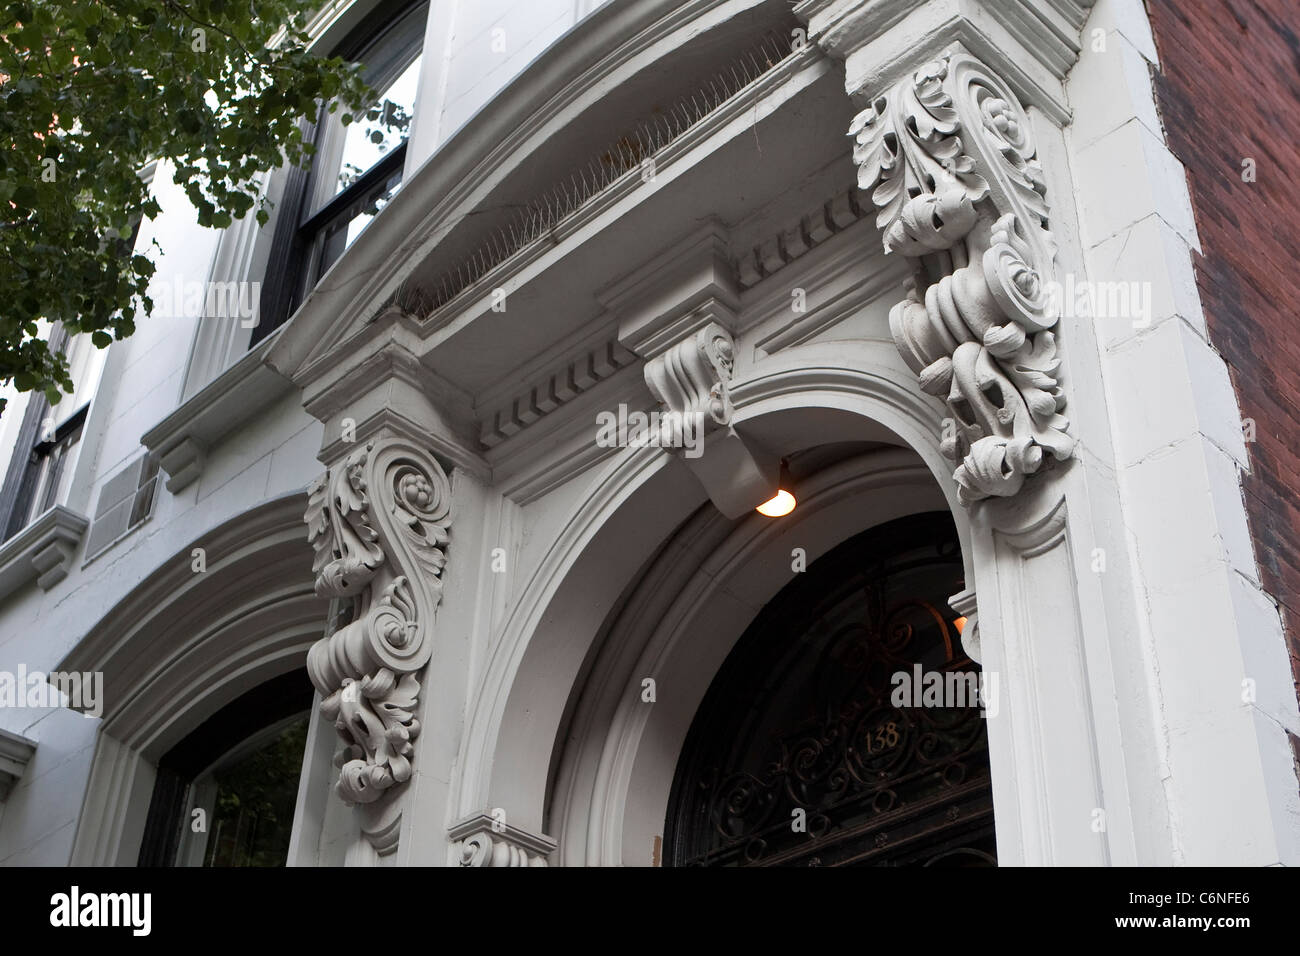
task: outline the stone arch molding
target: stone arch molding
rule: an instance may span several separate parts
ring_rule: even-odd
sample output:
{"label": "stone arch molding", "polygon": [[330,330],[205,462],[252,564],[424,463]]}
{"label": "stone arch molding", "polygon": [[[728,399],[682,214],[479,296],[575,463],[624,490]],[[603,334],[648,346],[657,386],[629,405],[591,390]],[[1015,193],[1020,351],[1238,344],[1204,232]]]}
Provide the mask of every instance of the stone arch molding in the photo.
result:
{"label": "stone arch molding", "polygon": [[[159,758],[215,712],[258,684],[301,666],[306,652],[320,636],[329,606],[313,592],[302,534],[303,494],[292,494],[272,500],[230,519],[179,550],[107,613],[59,665],[59,669],[103,672],[105,705],[71,856],[72,865],[134,865],[138,854]],[[196,546],[206,551],[206,571],[194,573],[190,554]]]}
{"label": "stone arch molding", "polygon": [[[705,547],[699,539],[668,541],[672,525],[634,520],[637,515],[661,513],[685,517],[708,502],[703,489],[660,448],[628,448],[605,469],[520,592],[490,653],[470,711],[457,790],[458,823],[451,827],[453,861],[467,865],[492,865],[493,860],[542,858],[553,843],[544,834],[553,749],[585,658],[598,640],[615,602],[658,549]],[[890,342],[842,341],[799,346],[758,362],[730,383],[737,430],[771,443],[790,427],[789,415],[815,416],[820,442],[873,438],[903,447],[896,454],[907,458],[906,481],[925,498],[917,510],[946,508],[953,512],[970,573],[969,523],[940,448],[942,409],[937,402],[919,393]],[[521,851],[485,853],[465,841],[484,830],[493,808],[504,808],[511,827],[495,829],[488,838]],[[761,529],[763,519],[743,519]],[[464,821],[484,821],[476,830]]]}
{"label": "stone arch molding", "polygon": [[[559,844],[559,863],[570,865],[652,865],[657,839],[662,839],[676,763],[695,714],[717,670],[763,606],[791,581],[791,546],[802,548],[809,564],[846,539],[889,520],[922,512],[947,510],[947,504],[927,467],[906,449],[880,449],[833,465],[800,484],[799,519],[788,524],[755,518],[733,525],[711,509],[700,510],[680,533],[708,540],[711,549],[691,563],[671,554],[654,562],[637,582],[625,608],[606,630],[591,674],[580,689],[575,717],[564,733],[564,752],[551,791],[551,825]],[[644,675],[655,678],[658,697],[651,707],[635,692]]]}
{"label": "stone arch molding", "polygon": [[953,474],[963,503],[1017,494],[1028,476],[1040,470],[1046,453],[1061,461],[1073,453],[1055,334],[1061,305],[1050,281],[1057,247],[1048,228],[1047,191],[1028,116],[1007,83],[969,54],[956,52],[928,62],[876,98],[850,125],[859,187],[871,194],[886,253],[899,253],[914,263],[905,298],[890,311],[890,329],[898,349],[926,393],[945,399],[953,424],[942,441],[943,454],[957,466]]}

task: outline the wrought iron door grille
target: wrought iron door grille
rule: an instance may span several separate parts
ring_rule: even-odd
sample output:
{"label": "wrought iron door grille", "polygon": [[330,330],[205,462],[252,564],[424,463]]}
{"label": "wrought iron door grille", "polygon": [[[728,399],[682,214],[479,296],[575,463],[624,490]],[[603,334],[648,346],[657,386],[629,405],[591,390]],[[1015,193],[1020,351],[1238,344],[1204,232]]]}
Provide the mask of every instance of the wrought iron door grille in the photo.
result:
{"label": "wrought iron door grille", "polygon": [[915,706],[893,700],[896,674],[938,673],[949,687],[970,688],[980,669],[964,655],[946,598],[962,589],[962,563],[951,520],[945,515],[928,515],[892,522],[845,542],[801,574],[767,606],[736,645],[711,686],[691,728],[676,775],[668,820],[669,861],[674,865],[987,865],[995,863],[987,739],[977,698],[965,697],[966,706]]}

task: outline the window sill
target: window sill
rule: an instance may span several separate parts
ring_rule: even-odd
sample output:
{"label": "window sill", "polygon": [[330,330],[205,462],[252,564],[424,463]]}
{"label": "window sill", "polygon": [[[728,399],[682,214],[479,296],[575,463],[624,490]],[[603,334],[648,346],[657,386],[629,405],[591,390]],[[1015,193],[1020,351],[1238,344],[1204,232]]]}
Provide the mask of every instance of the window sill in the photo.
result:
{"label": "window sill", "polygon": [[293,387],[289,381],[262,362],[266,352],[278,336],[278,331],[270,335],[142,436],[141,443],[158,457],[160,466],[167,476],[165,487],[174,494],[186,487],[201,473],[208,452],[229,433],[251,419]]}
{"label": "window sill", "polygon": [[0,547],[0,599],[8,596],[34,578],[40,587],[47,591],[66,577],[71,567],[71,559],[89,524],[86,517],[57,504],[39,516],[26,528]]}
{"label": "window sill", "polygon": [[36,743],[15,733],[0,730],[0,803],[4,802],[21,777],[36,750]]}

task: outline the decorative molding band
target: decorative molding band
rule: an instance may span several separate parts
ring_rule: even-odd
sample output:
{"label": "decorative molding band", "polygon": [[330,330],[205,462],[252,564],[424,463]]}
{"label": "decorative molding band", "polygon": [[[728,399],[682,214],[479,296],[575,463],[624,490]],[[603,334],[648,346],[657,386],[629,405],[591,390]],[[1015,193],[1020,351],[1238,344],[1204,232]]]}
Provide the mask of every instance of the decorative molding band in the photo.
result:
{"label": "decorative molding band", "polygon": [[314,553],[315,593],[324,598],[354,598],[353,621],[316,643],[307,654],[308,673],[322,697],[321,712],[334,722],[345,745],[335,761],[341,771],[335,790],[347,805],[364,805],[362,831],[380,855],[395,850],[400,812],[390,795],[412,776],[413,740],[421,730],[416,714],[421,689],[420,674],[432,653],[432,623],[440,600],[451,516],[451,485],[441,466],[416,444],[403,438],[373,439],[311,484],[305,519]]}
{"label": "decorative molding band", "polygon": [[547,857],[557,848],[556,841],[548,837],[532,834],[506,824],[503,817],[478,814],[453,825],[447,832],[454,845],[459,865],[464,867],[548,867]]}
{"label": "decorative molding band", "polygon": [[610,341],[583,355],[554,372],[542,381],[516,396],[505,405],[489,415],[481,426],[480,441],[485,448],[492,448],[526,428],[637,360],[635,356],[615,341]]}
{"label": "decorative molding band", "polygon": [[21,532],[0,546],[0,599],[7,596],[34,579],[42,590],[48,591],[66,577],[72,567],[72,559],[89,523],[88,518],[60,505],[56,505],[40,515]]}
{"label": "decorative molding band", "polygon": [[0,802],[5,801],[13,788],[21,777],[34,754],[37,746],[35,742],[12,732],[0,730]]}
{"label": "decorative molding band", "polygon": [[869,200],[858,189],[854,188],[834,197],[790,226],[737,259],[734,266],[740,287],[748,289],[788,265],[837,233],[847,228],[867,214]]}
{"label": "decorative molding band", "polygon": [[899,252],[915,265],[905,299],[890,310],[890,328],[901,355],[918,377],[923,392],[946,399],[953,422],[940,448],[955,465],[961,503],[1016,495],[1027,477],[1041,468],[1046,451],[1059,461],[1071,457],[1075,442],[1067,433],[1055,335],[1060,303],[1048,288],[1056,246],[1049,231],[1044,179],[1032,139],[1030,120],[1006,84],[975,58],[956,52],[922,67],[859,113],[850,126],[861,188],[871,193],[886,253]]}

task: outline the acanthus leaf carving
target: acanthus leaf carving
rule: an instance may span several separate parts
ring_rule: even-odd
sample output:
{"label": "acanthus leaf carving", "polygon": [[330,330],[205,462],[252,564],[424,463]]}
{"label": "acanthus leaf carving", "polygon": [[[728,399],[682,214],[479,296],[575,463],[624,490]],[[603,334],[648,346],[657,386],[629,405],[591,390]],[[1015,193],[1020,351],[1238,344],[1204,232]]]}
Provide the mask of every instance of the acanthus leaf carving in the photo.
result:
{"label": "acanthus leaf carving", "polygon": [[1055,332],[1059,304],[1048,288],[1056,246],[1047,227],[1046,191],[1027,116],[1007,86],[972,57],[958,52],[925,65],[862,111],[850,125],[860,185],[872,198],[886,253],[896,252],[915,261],[904,299],[890,311],[890,330],[900,352],[924,391],[947,401],[954,426],[941,442],[941,452],[956,464],[954,476],[962,503],[1017,494],[1027,477],[1041,469],[1045,453],[1060,461],[1072,454]]}
{"label": "acanthus leaf carving", "polygon": [[[412,776],[413,742],[421,730],[416,714],[421,690],[420,673],[432,654],[432,622],[440,600],[451,512],[450,484],[444,471],[428,453],[402,440],[371,441],[311,485],[305,519],[315,554],[316,590],[321,596],[354,598],[353,620],[313,645],[308,654],[308,673],[322,696],[321,712],[335,724],[344,745],[335,761],[340,771],[336,791],[347,804],[374,805]],[[369,829],[391,835],[391,826],[376,826]]]}

